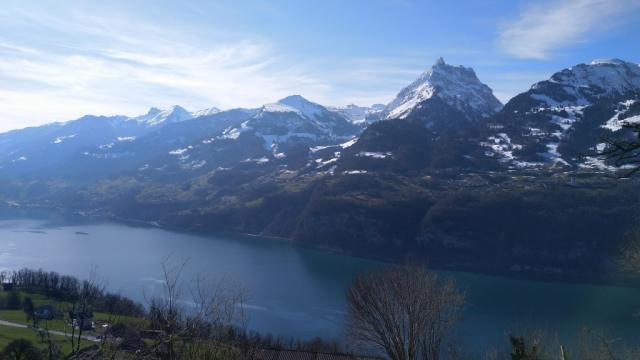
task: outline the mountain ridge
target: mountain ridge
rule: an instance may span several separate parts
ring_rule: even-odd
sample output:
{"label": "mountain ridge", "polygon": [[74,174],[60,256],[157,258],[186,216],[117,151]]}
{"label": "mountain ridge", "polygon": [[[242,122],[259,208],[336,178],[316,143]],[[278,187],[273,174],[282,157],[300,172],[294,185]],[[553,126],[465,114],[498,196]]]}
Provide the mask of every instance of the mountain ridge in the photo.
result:
{"label": "mountain ridge", "polygon": [[[636,198],[640,185],[635,179],[623,181],[611,176],[620,168],[595,153],[602,148],[602,136],[631,136],[621,125],[640,118],[639,92],[615,82],[609,91],[601,86],[567,91],[562,83],[544,80],[510,100],[502,109],[489,117],[433,95],[412,109],[405,118],[380,119],[361,127],[341,113],[295,95],[255,109],[234,109],[148,127],[114,128],[114,124],[136,125],[125,118],[85,117],[64,126],[58,124],[0,135],[0,200],[21,206],[63,209],[88,215],[141,221],[179,230],[243,232],[281,237],[303,245],[354,255],[397,261],[409,257],[443,268],[562,280],[569,278],[592,279],[601,276],[613,276],[610,272],[615,255],[635,228],[639,212]],[[592,65],[577,65],[572,69],[605,69],[615,78],[625,63],[598,60]],[[575,79],[564,69],[556,79]],[[545,95],[556,103],[550,104],[531,95]]]}

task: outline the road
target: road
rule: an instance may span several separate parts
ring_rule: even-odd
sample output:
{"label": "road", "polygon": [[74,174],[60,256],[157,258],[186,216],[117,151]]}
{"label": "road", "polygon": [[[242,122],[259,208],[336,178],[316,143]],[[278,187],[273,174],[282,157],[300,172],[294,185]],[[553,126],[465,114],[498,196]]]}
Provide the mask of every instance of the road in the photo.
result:
{"label": "road", "polygon": [[[12,322],[3,320],[0,320],[0,326],[6,326],[26,329],[41,330],[45,330],[41,328],[35,329],[31,326],[19,323]],[[69,337],[72,335],[61,331],[53,330],[49,330],[49,333],[53,335],[64,336]],[[87,336],[83,335],[81,338],[88,341],[97,342],[101,340],[94,336]]]}

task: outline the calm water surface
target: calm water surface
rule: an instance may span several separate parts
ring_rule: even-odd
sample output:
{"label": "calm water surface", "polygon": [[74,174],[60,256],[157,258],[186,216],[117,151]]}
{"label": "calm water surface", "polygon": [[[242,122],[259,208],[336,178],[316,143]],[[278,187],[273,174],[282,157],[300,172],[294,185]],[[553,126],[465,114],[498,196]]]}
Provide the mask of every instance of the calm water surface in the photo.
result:
{"label": "calm water surface", "polygon": [[[0,219],[0,269],[41,268],[85,278],[92,267],[96,267],[100,277],[106,280],[109,289],[142,301],[157,288],[161,277],[160,261],[169,255],[191,259],[184,278],[189,280],[196,272],[217,276],[225,274],[238,280],[251,291],[248,304],[250,328],[279,335],[306,338],[317,336],[341,339],[345,312],[344,291],[356,274],[384,268],[387,264],[294,247],[282,242],[236,235],[201,236],[167,231],[155,228],[136,227],[113,223],[97,223],[69,224],[64,222],[31,218],[5,219]],[[512,331],[541,329],[554,332],[564,342],[572,341],[576,333],[584,326],[606,330],[612,335],[630,340],[640,338],[640,320],[633,317],[635,310],[640,307],[640,291],[626,288],[533,282],[467,273],[448,273],[467,291],[468,305],[463,322],[456,331],[461,341],[473,347],[489,344],[499,346],[505,343],[505,334]]]}

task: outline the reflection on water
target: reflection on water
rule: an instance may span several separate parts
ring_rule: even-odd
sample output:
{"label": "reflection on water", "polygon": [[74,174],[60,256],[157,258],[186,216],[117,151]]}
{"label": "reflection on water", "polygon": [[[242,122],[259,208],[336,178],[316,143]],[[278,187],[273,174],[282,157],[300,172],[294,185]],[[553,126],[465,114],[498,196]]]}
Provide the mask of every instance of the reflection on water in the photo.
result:
{"label": "reflection on water", "polygon": [[[229,275],[250,289],[250,298],[245,307],[249,311],[251,329],[300,338],[318,336],[341,339],[344,314],[344,292],[350,281],[359,273],[383,269],[388,264],[293,247],[283,242],[236,235],[198,236],[167,231],[156,228],[135,227],[111,223],[66,224],[60,219],[29,219],[0,220],[0,268],[16,269],[22,267],[41,268],[84,278],[94,266],[102,278],[107,280],[108,287],[143,302],[145,294],[154,293],[161,282],[160,262],[168,255],[191,259],[184,279],[189,280],[198,272],[214,276]],[[583,326],[607,330],[613,335],[636,340],[640,334],[638,320],[631,316],[640,304],[640,291],[627,288],[534,282],[467,273],[448,273],[467,291],[468,305],[463,322],[457,332],[463,342],[471,346],[491,344],[500,345],[506,341],[505,334],[512,331],[541,329],[556,333],[565,343],[576,335]]]}

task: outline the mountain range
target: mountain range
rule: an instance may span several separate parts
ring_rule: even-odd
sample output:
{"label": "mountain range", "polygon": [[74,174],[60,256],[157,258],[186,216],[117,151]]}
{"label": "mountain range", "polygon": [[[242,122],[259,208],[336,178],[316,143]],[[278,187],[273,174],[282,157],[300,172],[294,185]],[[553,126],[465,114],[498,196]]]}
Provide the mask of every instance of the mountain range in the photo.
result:
{"label": "mountain range", "polygon": [[551,278],[592,278],[612,275],[611,262],[635,226],[637,182],[611,176],[624,168],[601,155],[610,140],[634,136],[623,124],[640,122],[640,65],[616,59],[598,60],[564,69],[535,84],[503,105],[469,67],[449,65],[441,58],[386,105],[326,107],[295,95],[252,109],[221,110],[214,108],[190,112],[179,106],[164,110],[153,108],[142,116],[85,116],[77,120],[12,131],[0,135],[0,195],[8,203],[25,207],[51,207],[82,214],[143,221],[178,229],[200,231],[234,231],[282,237],[304,245],[361,256],[395,260],[412,257],[439,267]]}

